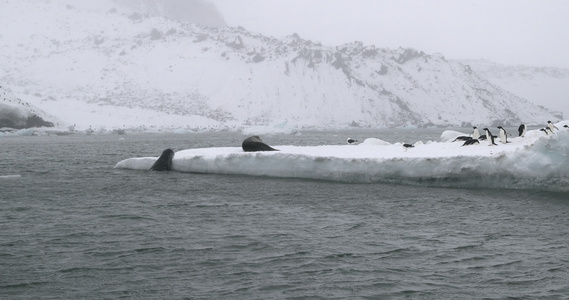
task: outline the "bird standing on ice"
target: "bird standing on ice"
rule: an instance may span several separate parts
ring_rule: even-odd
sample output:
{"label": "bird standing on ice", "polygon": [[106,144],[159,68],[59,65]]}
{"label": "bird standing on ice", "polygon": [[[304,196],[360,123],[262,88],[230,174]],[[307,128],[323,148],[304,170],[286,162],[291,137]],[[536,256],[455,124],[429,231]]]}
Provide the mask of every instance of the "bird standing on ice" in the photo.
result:
{"label": "bird standing on ice", "polygon": [[518,129],[518,132],[520,137],[524,137],[526,133],[527,129],[525,124],[521,124]]}
{"label": "bird standing on ice", "polygon": [[560,130],[550,121],[548,121],[547,127],[551,130],[552,134],[554,132],[553,129],[555,129]]}
{"label": "bird standing on ice", "polygon": [[500,141],[505,144],[506,143],[508,143],[507,138],[507,133],[503,127],[499,126],[496,128],[498,128],[500,133],[499,132]]}
{"label": "bird standing on ice", "polygon": [[346,141],[348,145],[349,144],[353,144],[357,142],[357,140],[355,139],[349,138],[348,137]]}
{"label": "bird standing on ice", "polygon": [[480,135],[478,128],[475,125],[473,128],[473,132],[471,136],[472,136],[473,139],[479,139]]}
{"label": "bird standing on ice", "polygon": [[490,146],[494,145],[498,145],[494,142],[494,137],[491,133],[488,128],[484,128],[483,130],[485,131],[487,139],[488,139],[489,143]]}

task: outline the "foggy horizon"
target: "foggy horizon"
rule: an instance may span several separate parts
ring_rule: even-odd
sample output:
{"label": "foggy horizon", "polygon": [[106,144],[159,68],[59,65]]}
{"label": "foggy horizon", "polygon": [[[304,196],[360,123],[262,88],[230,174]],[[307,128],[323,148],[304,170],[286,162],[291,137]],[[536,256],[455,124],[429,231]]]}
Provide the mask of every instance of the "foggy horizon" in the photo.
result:
{"label": "foggy horizon", "polygon": [[430,54],[439,53],[450,59],[485,59],[501,64],[569,68],[569,59],[564,51],[569,48],[569,40],[562,38],[564,29],[569,28],[569,2],[556,0],[546,1],[512,1],[460,1],[438,0],[418,1],[414,0],[396,1],[377,1],[311,0],[307,1],[257,0],[232,1],[228,0],[213,0],[230,27],[242,26],[248,30],[279,38],[295,33],[306,39],[332,46],[357,41],[383,48],[413,48]]}

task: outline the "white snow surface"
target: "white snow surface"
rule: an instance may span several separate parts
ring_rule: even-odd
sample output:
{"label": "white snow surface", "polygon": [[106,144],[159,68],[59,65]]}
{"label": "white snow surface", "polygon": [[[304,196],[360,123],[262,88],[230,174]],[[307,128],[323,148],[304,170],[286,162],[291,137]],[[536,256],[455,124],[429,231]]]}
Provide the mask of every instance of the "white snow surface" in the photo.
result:
{"label": "white snow surface", "polygon": [[[569,122],[565,121],[556,124],[561,130],[548,136],[538,130],[529,130],[525,137],[511,138],[509,143],[503,144],[497,141],[498,146],[490,146],[488,141],[481,141],[479,145],[462,146],[463,142],[441,142],[417,143],[414,148],[404,148],[401,143],[392,144],[376,139],[356,145],[297,146],[291,145],[271,146],[281,151],[267,152],[245,152],[239,147],[228,147],[189,149],[176,152],[172,162],[173,171],[185,172],[299,178],[363,183],[372,182],[385,182],[410,183],[456,187],[482,187],[522,189],[529,188],[559,191],[569,191],[569,131],[561,127]],[[115,168],[142,170],[148,170],[158,157],[140,157],[126,159],[117,163]],[[469,135],[463,133],[445,132],[441,136],[460,135]]]}

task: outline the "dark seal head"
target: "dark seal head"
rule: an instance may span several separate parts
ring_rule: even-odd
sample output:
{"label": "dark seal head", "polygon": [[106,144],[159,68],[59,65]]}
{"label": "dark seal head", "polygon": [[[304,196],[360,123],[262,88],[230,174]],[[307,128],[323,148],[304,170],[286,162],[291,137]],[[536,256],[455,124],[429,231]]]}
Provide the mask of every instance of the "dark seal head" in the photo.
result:
{"label": "dark seal head", "polygon": [[150,170],[157,171],[171,171],[172,169],[172,160],[174,156],[174,151],[171,149],[165,149],[160,156],[150,169]]}
{"label": "dark seal head", "polygon": [[273,148],[266,144],[262,142],[261,138],[258,136],[251,136],[243,141],[242,145],[242,149],[246,152],[268,151],[277,151],[279,150]]}

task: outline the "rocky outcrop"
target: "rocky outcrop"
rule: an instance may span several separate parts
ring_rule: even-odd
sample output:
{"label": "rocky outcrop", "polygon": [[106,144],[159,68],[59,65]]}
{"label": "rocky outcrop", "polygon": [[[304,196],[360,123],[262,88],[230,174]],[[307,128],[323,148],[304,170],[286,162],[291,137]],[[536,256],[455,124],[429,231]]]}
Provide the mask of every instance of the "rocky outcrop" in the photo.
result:
{"label": "rocky outcrop", "polygon": [[16,97],[7,89],[0,85],[0,128],[6,127],[15,129],[19,129],[35,127],[53,127],[55,123],[46,120],[38,115],[38,109],[26,102]]}

